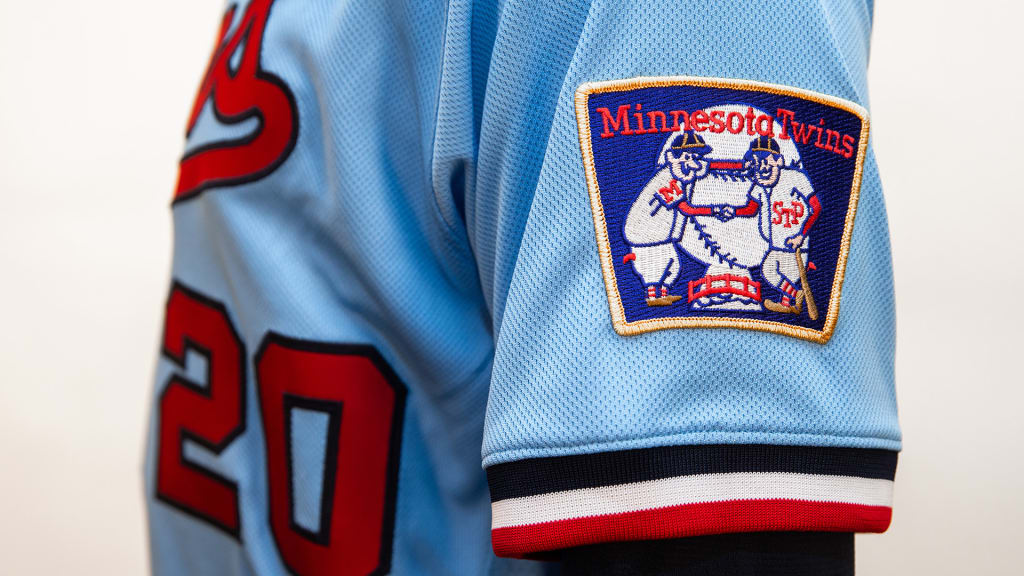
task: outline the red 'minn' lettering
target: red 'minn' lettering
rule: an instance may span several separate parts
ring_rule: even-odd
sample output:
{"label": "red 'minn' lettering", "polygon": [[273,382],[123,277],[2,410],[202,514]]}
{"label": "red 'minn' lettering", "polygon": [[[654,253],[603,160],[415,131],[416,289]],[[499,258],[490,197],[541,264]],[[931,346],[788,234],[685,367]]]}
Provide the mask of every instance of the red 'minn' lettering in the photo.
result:
{"label": "red 'minn' lettering", "polygon": [[626,135],[634,134],[630,128],[629,123],[628,113],[630,109],[630,105],[622,105],[618,107],[614,120],[611,116],[609,109],[605,107],[597,108],[596,111],[601,114],[604,130],[601,134],[601,138],[609,138],[616,135],[614,131],[618,131],[623,125],[625,129],[620,132]]}

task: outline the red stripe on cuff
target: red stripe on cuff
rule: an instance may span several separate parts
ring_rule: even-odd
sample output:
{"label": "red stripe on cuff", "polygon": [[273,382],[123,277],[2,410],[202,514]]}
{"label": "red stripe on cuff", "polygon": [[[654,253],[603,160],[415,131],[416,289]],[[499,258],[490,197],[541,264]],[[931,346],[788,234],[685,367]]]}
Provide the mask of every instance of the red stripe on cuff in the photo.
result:
{"label": "red stripe on cuff", "polygon": [[492,530],[492,542],[495,553],[503,557],[523,557],[531,554],[571,547],[606,542],[672,538],[739,532],[774,531],[884,532],[890,524],[892,511],[890,507],[853,504],[786,500],[738,500],[684,505],[599,516],[576,518],[538,524],[507,527]]}

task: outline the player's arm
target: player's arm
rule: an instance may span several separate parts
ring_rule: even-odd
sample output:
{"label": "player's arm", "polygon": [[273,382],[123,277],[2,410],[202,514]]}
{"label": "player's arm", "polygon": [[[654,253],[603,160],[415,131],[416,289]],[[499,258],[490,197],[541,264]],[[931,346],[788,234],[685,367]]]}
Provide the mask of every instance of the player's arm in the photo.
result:
{"label": "player's arm", "polygon": [[694,206],[682,199],[676,207],[683,213],[690,216],[707,215],[711,215],[715,213],[715,207],[709,206]]}
{"label": "player's arm", "polygon": [[807,201],[808,209],[810,213],[807,218],[801,230],[802,235],[806,236],[809,232],[820,215],[821,209],[821,204],[816,195],[812,194]]}
{"label": "player's arm", "polygon": [[760,207],[760,202],[757,200],[751,197],[746,205],[740,208],[736,209],[735,214],[742,217],[749,217],[758,214]]}
{"label": "player's arm", "polygon": [[[811,202],[812,217],[838,205],[847,211],[859,194],[862,214],[881,209],[881,190],[860,105],[866,101],[865,61],[870,19],[867,5],[856,2],[842,10],[814,2],[794,2],[753,9],[746,3],[716,2],[700,6],[637,1],[627,8],[596,3],[545,40],[544,58],[529,59],[529,43],[518,42],[514,66],[500,34],[492,57],[502,71],[488,86],[493,109],[531,111],[516,129],[520,149],[539,151],[534,155],[506,155],[482,146],[477,187],[467,195],[467,205],[518,208],[476,212],[471,225],[485,292],[493,295],[496,348],[483,448],[492,502],[492,541],[498,555],[519,557],[606,558],[620,553],[639,568],[647,557],[665,555],[678,564],[693,561],[692,546],[721,549],[815,549],[800,535],[823,534],[818,542],[845,570],[852,565],[850,533],[885,531],[891,518],[891,495],[900,440],[893,389],[892,298],[874,290],[891,277],[886,231],[870,226],[848,248],[871,266],[849,270],[812,252],[817,269],[811,277],[816,298],[829,300],[834,316],[773,315],[762,304],[774,287],[761,271],[770,246],[748,219],[719,222],[696,206],[678,205],[700,225],[699,234],[686,229],[677,243],[650,248],[645,266],[657,267],[668,293],[665,306],[649,307],[642,300],[643,285],[631,268],[619,265],[627,249],[620,228],[636,185],[651,177],[657,152],[670,134],[661,134],[660,113],[684,107],[695,130],[702,130],[716,160],[739,163],[759,129],[779,141],[783,155],[820,170],[814,178],[858,183],[821,191],[820,207]],[[846,160],[808,140],[795,143],[793,120],[803,124],[825,118],[829,129],[855,134],[865,156]],[[816,229],[814,249],[841,248],[845,221],[838,219],[833,239]],[[497,142],[508,125],[482,123],[481,142]],[[649,541],[677,542],[679,554],[644,546]],[[761,205],[750,200],[736,212],[754,217]],[[546,96],[512,89],[527,80]],[[837,277],[846,277],[842,292],[825,295]],[[836,18],[851,35],[837,39],[832,32]],[[779,42],[782,30],[801,30],[801,35]],[[595,109],[626,110],[606,120]],[[643,43],[624,31],[643,31]],[[538,116],[550,119],[550,125],[536,126]],[[722,534],[747,534],[731,541]]]}
{"label": "player's arm", "polygon": [[795,248],[801,245],[818,219],[821,213],[822,207],[821,203],[813,187],[805,175],[799,172],[799,178],[797,184],[793,188],[793,192],[803,198],[806,203],[808,213],[800,229],[800,233],[786,242]]}

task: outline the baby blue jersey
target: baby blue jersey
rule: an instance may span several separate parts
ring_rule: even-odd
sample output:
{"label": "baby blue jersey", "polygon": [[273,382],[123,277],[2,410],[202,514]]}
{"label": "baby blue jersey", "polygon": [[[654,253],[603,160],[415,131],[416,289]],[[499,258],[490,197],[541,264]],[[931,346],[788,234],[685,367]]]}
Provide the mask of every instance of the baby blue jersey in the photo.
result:
{"label": "baby blue jersey", "polygon": [[229,3],[191,114],[173,202],[174,254],[145,464],[152,567],[156,574],[460,575],[553,573],[558,550],[592,544],[757,531],[881,532],[889,525],[899,431],[893,382],[894,310],[886,212],[871,143],[866,77],[872,9],[871,1],[453,0],[243,0]]}

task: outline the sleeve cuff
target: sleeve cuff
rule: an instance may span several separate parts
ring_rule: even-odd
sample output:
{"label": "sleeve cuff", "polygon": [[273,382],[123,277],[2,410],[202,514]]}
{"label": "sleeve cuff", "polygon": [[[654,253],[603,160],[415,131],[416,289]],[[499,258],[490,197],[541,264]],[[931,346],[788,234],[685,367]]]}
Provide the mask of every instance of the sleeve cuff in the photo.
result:
{"label": "sleeve cuff", "polygon": [[530,459],[494,465],[487,469],[492,503],[492,543],[497,556],[526,557],[572,547],[608,542],[675,538],[741,532],[780,531],[885,532],[891,520],[891,504],[897,452],[879,449],[752,445],[705,445],[661,447],[570,456]]}

